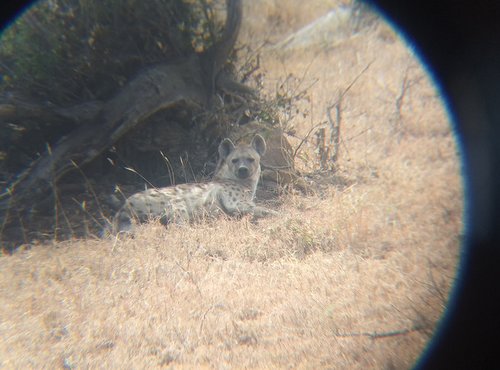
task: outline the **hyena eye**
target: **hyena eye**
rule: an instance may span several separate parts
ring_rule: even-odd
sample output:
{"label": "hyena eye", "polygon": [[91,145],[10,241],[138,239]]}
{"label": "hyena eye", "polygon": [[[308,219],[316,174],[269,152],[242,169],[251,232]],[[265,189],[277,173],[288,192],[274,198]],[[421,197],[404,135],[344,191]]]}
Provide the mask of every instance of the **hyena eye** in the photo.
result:
{"label": "hyena eye", "polygon": [[231,162],[234,164],[235,164],[239,161],[238,160],[237,158],[233,158]]}
{"label": "hyena eye", "polygon": [[248,160],[247,161],[251,163],[252,163],[256,160],[254,158],[250,157],[246,159]]}

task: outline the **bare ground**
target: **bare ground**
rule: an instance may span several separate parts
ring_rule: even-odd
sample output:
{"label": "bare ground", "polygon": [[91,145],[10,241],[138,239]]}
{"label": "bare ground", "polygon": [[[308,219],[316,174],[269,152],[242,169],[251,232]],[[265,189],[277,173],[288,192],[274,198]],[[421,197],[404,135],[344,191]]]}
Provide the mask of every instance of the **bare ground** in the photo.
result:
{"label": "bare ground", "polygon": [[[252,223],[247,219],[210,222],[189,226],[173,226],[167,229],[155,224],[143,226],[135,237],[112,240],[75,240],[21,249],[13,255],[0,257],[0,368],[273,368],[398,369],[411,367],[428,342],[446,306],[456,272],[462,233],[463,193],[456,142],[438,93],[410,50],[385,26],[376,26],[327,50],[315,48],[284,53],[264,51],[261,61],[265,91],[273,96],[285,80],[288,89],[299,89],[312,85],[306,99],[296,103],[301,114],[281,119],[293,133],[289,139],[296,148],[316,124],[326,121],[325,110],[357,78],[342,100],[341,145],[336,176],[321,176],[314,195],[284,194],[279,216]],[[298,2],[289,0],[290,7],[279,7],[271,1],[258,1],[246,10],[249,20],[242,31],[242,41],[270,36],[276,38],[302,26],[340,2]],[[318,171],[313,134],[298,150],[297,164],[304,172]],[[290,73],[298,77],[285,79]]]}

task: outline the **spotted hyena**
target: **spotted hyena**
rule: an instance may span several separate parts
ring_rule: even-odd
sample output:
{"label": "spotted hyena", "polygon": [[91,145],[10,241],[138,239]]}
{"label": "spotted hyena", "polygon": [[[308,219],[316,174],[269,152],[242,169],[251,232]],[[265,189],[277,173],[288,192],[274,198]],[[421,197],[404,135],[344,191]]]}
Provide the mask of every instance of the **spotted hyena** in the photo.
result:
{"label": "spotted hyena", "polygon": [[218,148],[219,158],[213,181],[205,183],[193,183],[157,189],[150,189],[135,194],[129,197],[114,218],[113,227],[115,232],[130,230],[133,223],[141,223],[156,219],[165,224],[173,222],[187,222],[224,213],[230,216],[237,216],[249,214],[257,218],[276,213],[276,212],[256,205],[253,201],[261,172],[260,159],[266,151],[266,142],[260,135],[256,135],[250,145],[241,145],[235,146],[231,140],[227,138],[222,141]]}

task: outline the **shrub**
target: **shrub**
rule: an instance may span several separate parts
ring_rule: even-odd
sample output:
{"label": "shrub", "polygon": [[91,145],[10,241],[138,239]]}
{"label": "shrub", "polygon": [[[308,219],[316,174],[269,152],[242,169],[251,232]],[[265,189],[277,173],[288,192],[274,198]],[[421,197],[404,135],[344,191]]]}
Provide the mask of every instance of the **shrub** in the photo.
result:
{"label": "shrub", "polygon": [[30,8],[3,33],[0,48],[0,93],[14,91],[23,96],[60,105],[67,105],[87,100],[108,98],[139,70],[145,66],[176,58],[204,48],[211,41],[210,29],[218,30],[212,10],[212,2],[193,2],[174,0],[158,0],[152,1],[130,0],[48,0],[38,3]]}

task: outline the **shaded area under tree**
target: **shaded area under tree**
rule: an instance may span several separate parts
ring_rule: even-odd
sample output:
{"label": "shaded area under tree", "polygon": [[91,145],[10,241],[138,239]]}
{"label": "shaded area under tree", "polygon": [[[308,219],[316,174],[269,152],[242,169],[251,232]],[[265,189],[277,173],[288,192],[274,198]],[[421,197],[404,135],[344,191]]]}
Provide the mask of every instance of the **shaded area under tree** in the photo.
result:
{"label": "shaded area under tree", "polygon": [[[219,26],[214,9],[203,2],[197,13],[183,13],[192,22],[196,15],[203,20],[195,23],[205,29],[189,39],[173,25],[179,12],[166,24],[171,36],[163,61],[153,63],[139,62],[135,68],[127,69],[126,81],[120,81],[110,93],[101,95],[102,99],[85,100],[83,95],[65,105],[59,97],[59,105],[40,98],[48,92],[33,93],[29,98],[4,84],[0,103],[0,126],[17,134],[8,136],[11,142],[3,142],[5,156],[1,168],[5,189],[0,198],[3,247],[8,249],[36,239],[95,235],[114,211],[107,206],[106,198],[118,187],[120,196],[125,196],[145,186],[164,186],[178,182],[197,181],[209,177],[215,166],[216,147],[222,137],[228,136],[238,141],[259,131],[271,143],[269,155],[263,159],[264,173],[268,183],[293,182],[295,177],[290,147],[270,117],[257,93],[237,80],[231,60],[242,17],[241,0],[228,0],[224,27]],[[27,13],[29,26],[44,29],[35,13]],[[190,41],[192,49],[188,54],[186,44],[179,44],[180,35]],[[44,152],[29,145],[40,146],[40,141],[45,144]],[[91,35],[101,28],[94,24]],[[67,13],[69,8],[51,10]],[[206,42],[199,52],[199,40]],[[115,56],[116,62],[119,66],[122,56]],[[71,3],[60,0],[59,5]]]}

